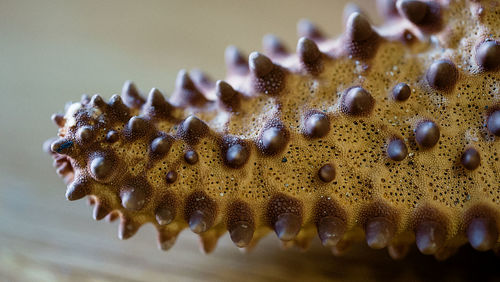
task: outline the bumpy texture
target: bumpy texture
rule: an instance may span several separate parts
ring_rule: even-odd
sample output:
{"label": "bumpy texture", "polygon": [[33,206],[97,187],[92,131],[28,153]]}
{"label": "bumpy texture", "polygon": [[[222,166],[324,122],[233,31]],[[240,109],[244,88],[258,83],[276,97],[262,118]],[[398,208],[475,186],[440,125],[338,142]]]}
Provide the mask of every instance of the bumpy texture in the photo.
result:
{"label": "bumpy texture", "polygon": [[94,219],[121,219],[119,238],[128,239],[145,223],[153,223],[157,229],[160,248],[166,250],[172,247],[180,231],[187,227],[200,235],[203,250],[208,253],[215,248],[218,238],[228,230],[236,246],[250,249],[272,229],[286,246],[295,245],[305,249],[315,235],[336,254],[342,254],[352,242],[365,239],[369,246],[376,249],[387,247],[394,259],[403,258],[412,243],[422,252],[444,260],[467,242],[480,251],[499,249],[500,209],[500,43],[500,2],[492,0],[478,1],[386,1],[378,3],[387,21],[381,27],[373,27],[358,7],[351,5],[345,9],[345,34],[330,40],[308,20],[298,23],[299,40],[296,53],[290,53],[274,35],[264,36],[264,53],[253,52],[248,60],[232,45],[226,51],[227,78],[215,83],[199,71],[179,73],[175,90],[168,101],[158,89],[152,89],[145,100],[132,82],[126,82],[121,95],[113,95],[107,104],[98,94],[67,105],[65,114],[53,114],[53,120],[59,127],[58,137],[45,145],[54,157],[57,171],[68,183],[67,198],[73,201],[87,196],[94,209]]}

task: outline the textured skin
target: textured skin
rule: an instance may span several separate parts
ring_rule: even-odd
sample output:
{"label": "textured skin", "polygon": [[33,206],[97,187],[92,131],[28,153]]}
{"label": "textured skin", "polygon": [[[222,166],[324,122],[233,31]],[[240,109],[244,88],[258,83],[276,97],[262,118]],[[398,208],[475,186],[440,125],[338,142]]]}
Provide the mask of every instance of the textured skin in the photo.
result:
{"label": "textured skin", "polygon": [[379,6],[387,21],[382,27],[372,27],[357,6],[347,6],[344,21],[347,32],[335,39],[327,39],[310,22],[302,21],[298,27],[300,38],[296,53],[291,53],[272,35],[264,38],[265,55],[253,52],[248,60],[233,46],[226,50],[227,78],[215,83],[199,72],[180,72],[175,90],[168,101],[156,88],[145,99],[130,81],[125,84],[121,96],[114,95],[107,104],[98,94],[67,105],[65,114],[54,114],[52,118],[59,128],[58,138],[49,140],[45,146],[54,158],[57,171],[68,185],[67,198],[76,200],[87,196],[94,209],[94,219],[121,220],[119,238],[131,238],[141,225],[150,222],[157,227],[159,247],[166,250],[173,246],[179,232],[187,227],[200,235],[203,252],[213,251],[219,237],[229,230],[232,239],[238,247],[251,248],[273,229],[285,246],[306,248],[315,235],[336,254],[342,254],[352,242],[365,239],[371,248],[387,248],[394,259],[403,258],[410,244],[416,244],[422,253],[445,259],[468,241],[480,251],[499,248],[500,210],[500,133],[494,130],[500,126],[500,82],[498,41],[500,37],[500,1],[427,1],[380,1]]}

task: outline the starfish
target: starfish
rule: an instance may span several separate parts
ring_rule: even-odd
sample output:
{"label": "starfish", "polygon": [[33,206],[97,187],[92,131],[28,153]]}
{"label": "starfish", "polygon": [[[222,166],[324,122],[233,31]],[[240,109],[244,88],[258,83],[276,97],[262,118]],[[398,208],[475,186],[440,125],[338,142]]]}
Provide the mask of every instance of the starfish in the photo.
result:
{"label": "starfish", "polygon": [[387,0],[378,2],[386,22],[375,28],[357,6],[348,5],[344,19],[345,33],[335,38],[327,38],[322,31],[307,19],[298,23],[299,41],[293,54],[276,36],[266,35],[263,41],[263,52],[253,52],[247,57],[233,45],[225,50],[227,77],[214,82],[203,72],[180,70],[175,89],[168,99],[154,87],[145,98],[133,82],[127,81],[120,95],[113,95],[107,103],[100,95],[82,96],[81,101],[67,104],[64,114],[53,114],[52,119],[58,127],[58,137],[47,141],[45,147],[55,160],[54,164],[67,185],[66,198],[71,201],[86,197],[94,207],[94,219],[121,220],[118,235],[120,239],[131,238],[144,223],[152,223],[157,228],[159,248],[167,250],[173,246],[179,233],[186,228],[199,235],[203,252],[213,252],[219,238],[227,231],[237,247],[249,250],[264,236],[273,231],[285,246],[296,246],[306,249],[315,236],[335,254],[344,254],[352,243],[364,240],[373,249],[387,248],[394,260],[403,258],[412,244],[416,244],[421,253],[445,260],[466,242],[480,252],[499,248],[500,212],[500,2],[492,0],[478,1],[453,1]]}

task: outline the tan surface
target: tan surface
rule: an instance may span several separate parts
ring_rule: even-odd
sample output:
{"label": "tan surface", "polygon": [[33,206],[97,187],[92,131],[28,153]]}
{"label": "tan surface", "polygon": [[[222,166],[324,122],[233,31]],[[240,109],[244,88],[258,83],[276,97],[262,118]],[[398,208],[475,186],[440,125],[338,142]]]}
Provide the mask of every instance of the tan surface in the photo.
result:
{"label": "tan surface", "polygon": [[[227,44],[237,44],[247,52],[260,49],[261,36],[268,32],[276,33],[295,49],[295,22],[303,16],[321,24],[327,33],[333,35],[341,31],[341,13],[345,1],[315,1],[313,5],[298,1],[252,1],[252,7],[244,1],[175,1],[150,1],[146,4],[138,1],[13,1],[0,0],[0,96],[3,102],[0,116],[0,281],[99,281],[258,280],[299,281],[328,280],[378,280],[398,279],[425,280],[430,274],[438,272],[452,280],[472,278],[481,273],[488,274],[490,278],[500,280],[498,270],[500,262],[491,255],[466,252],[443,264],[412,252],[409,259],[402,262],[392,262],[384,251],[368,251],[366,257],[353,254],[345,258],[336,258],[315,243],[311,251],[303,254],[296,250],[280,251],[275,237],[269,236],[250,255],[241,255],[225,235],[214,254],[207,256],[199,253],[195,236],[187,231],[183,232],[174,248],[166,253],[157,251],[153,226],[145,226],[130,241],[119,241],[116,235],[117,225],[94,222],[85,201],[69,202],[64,199],[64,186],[51,167],[51,159],[41,151],[41,143],[57,131],[49,119],[51,113],[62,109],[65,101],[79,99],[80,94],[99,92],[106,98],[119,91],[124,80],[133,79],[144,91],[155,86],[171,94],[177,70],[198,67],[209,71],[215,79],[224,76],[223,50]],[[371,5],[367,10],[372,16],[374,11]]]}

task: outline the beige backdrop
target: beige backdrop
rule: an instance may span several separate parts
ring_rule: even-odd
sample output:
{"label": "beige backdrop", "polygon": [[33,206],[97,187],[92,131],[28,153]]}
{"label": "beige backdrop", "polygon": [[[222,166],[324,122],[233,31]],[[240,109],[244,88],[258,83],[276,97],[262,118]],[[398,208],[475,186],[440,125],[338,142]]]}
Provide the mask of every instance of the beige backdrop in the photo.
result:
{"label": "beige backdrop", "polygon": [[[498,268],[500,262],[491,255],[462,251],[462,255],[444,263],[436,263],[433,258],[421,256],[414,249],[405,262],[392,262],[384,251],[367,250],[364,256],[357,255],[356,251],[344,258],[335,258],[315,241],[311,251],[303,254],[297,250],[280,251],[276,236],[269,236],[250,255],[242,255],[232,244],[227,236],[223,237],[216,251],[210,256],[199,254],[196,237],[188,231],[183,232],[174,248],[166,254],[157,250],[153,226],[145,226],[130,241],[117,240],[117,225],[91,220],[91,210],[84,201],[68,202],[64,196],[65,187],[51,166],[52,160],[42,152],[41,145],[44,140],[56,134],[56,128],[49,119],[52,112],[61,111],[66,100],[78,100],[82,93],[101,93],[106,99],[120,91],[123,81],[132,78],[145,93],[153,86],[171,94],[178,69],[198,67],[208,71],[213,78],[221,79],[225,74],[223,56],[225,45],[235,44],[247,52],[260,49],[261,36],[270,32],[277,34],[294,50],[296,43],[295,26],[298,19],[306,17],[320,24],[329,35],[336,35],[342,31],[341,16],[345,1],[256,0],[252,1],[164,1],[84,0],[78,1],[0,0],[0,95],[1,99],[0,122],[0,281],[116,281],[176,281],[185,280],[238,281],[256,280],[297,281],[357,279],[367,281],[379,279],[394,280],[405,278],[424,281],[433,273],[454,280],[463,280]],[[377,23],[373,1],[367,1],[361,5]]]}

